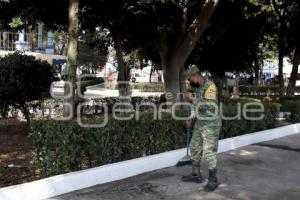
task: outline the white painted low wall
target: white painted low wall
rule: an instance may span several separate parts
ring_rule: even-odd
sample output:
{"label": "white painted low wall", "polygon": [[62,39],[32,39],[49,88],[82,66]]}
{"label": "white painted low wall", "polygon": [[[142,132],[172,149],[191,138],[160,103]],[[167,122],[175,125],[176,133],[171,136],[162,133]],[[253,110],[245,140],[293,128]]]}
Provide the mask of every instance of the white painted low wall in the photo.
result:
{"label": "white painted low wall", "polygon": [[[0,200],[40,200],[45,199],[66,193],[100,184],[106,183],[127,178],[132,176],[176,165],[179,159],[185,155],[187,149],[180,149],[178,150],[172,151],[155,155],[126,161],[102,166],[94,168],[66,174],[51,177],[28,183],[2,188],[0,190]],[[222,140],[219,143],[219,148],[218,153],[224,152],[252,144],[271,140],[295,134],[300,133],[300,124],[296,124],[259,132]]]}
{"label": "white painted low wall", "polygon": [[241,147],[249,145],[266,141],[268,141],[295,134],[300,133],[300,123],[296,124],[295,124],[282,127],[263,131],[258,132],[250,134],[239,136],[222,140],[219,141],[219,146],[218,153],[224,152],[235,149]]}

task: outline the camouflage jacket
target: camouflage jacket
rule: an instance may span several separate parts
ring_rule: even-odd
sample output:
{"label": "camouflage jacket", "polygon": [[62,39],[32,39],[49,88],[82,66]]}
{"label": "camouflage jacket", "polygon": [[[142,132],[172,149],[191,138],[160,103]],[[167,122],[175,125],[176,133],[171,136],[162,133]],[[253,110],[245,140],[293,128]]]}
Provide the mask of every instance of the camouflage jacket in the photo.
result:
{"label": "camouflage jacket", "polygon": [[[206,79],[203,84],[203,85],[197,88],[191,88],[191,90],[194,94],[194,99],[192,103],[192,109],[195,113],[195,117],[199,120],[208,122],[211,121],[214,123],[222,121],[220,119],[218,103],[218,93],[216,85],[210,80]],[[212,114],[215,113],[217,114]]]}

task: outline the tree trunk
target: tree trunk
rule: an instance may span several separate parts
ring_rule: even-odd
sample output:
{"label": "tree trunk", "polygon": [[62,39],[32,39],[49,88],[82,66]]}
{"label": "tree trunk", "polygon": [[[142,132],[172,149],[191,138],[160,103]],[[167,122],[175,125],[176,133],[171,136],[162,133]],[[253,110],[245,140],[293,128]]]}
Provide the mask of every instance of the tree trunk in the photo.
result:
{"label": "tree trunk", "polygon": [[179,67],[174,66],[174,70],[170,65],[165,69],[164,70],[164,75],[165,89],[167,101],[174,102],[175,102],[180,99],[179,98],[178,96],[180,93],[180,79],[179,74],[180,69],[178,69]]}
{"label": "tree trunk", "polygon": [[279,54],[278,58],[279,62],[278,67],[278,73],[279,89],[279,93],[280,97],[284,96],[284,85],[283,70],[283,55],[281,50],[279,50]]}
{"label": "tree trunk", "polygon": [[183,11],[183,18],[181,26],[181,31],[184,35],[184,37],[180,38],[183,35],[179,34],[179,38],[176,43],[175,49],[180,48],[178,49],[180,53],[176,55],[180,57],[185,61],[189,56],[205,30],[209,27],[210,20],[220,0],[207,0],[199,11],[196,17],[193,21],[191,25],[188,27],[186,27],[185,12],[187,12],[188,11]]}
{"label": "tree trunk", "polygon": [[141,70],[144,68],[144,63],[142,57],[140,55],[139,60],[139,66]]}
{"label": "tree trunk", "polygon": [[240,72],[236,73],[236,76],[233,89],[233,93],[232,98],[239,98],[239,85],[240,77],[240,73],[238,73]]}
{"label": "tree trunk", "polygon": [[28,125],[30,125],[31,121],[30,113],[28,109],[26,108],[24,108],[22,112],[23,112],[24,115]]}
{"label": "tree trunk", "polygon": [[31,116],[30,112],[27,107],[25,102],[24,104],[20,105],[14,105],[14,107],[20,110],[23,114],[26,120],[28,125],[30,125],[31,121]]}
{"label": "tree trunk", "polygon": [[255,67],[255,85],[260,85],[259,76],[259,67]]}
{"label": "tree trunk", "polygon": [[166,99],[168,102],[172,102],[174,103],[178,101],[180,101],[181,88],[180,73],[181,70],[184,69],[184,65],[183,61],[176,61],[178,60],[173,58],[172,60],[171,60],[166,57],[162,58],[161,58],[163,65],[162,63],[164,81],[165,85]]}
{"label": "tree trunk", "polygon": [[152,82],[152,78],[153,72],[155,70],[151,69],[150,69],[149,82],[150,84]]}
{"label": "tree trunk", "polygon": [[185,93],[187,89],[186,86],[186,81],[184,75],[184,68],[183,66],[180,70],[179,76],[180,82],[180,91],[181,93]]}
{"label": "tree trunk", "polygon": [[165,87],[167,95],[166,94],[167,101],[171,102],[175,102],[180,100],[180,93],[184,91],[184,87],[182,85],[182,81],[180,75],[181,73],[183,76],[183,71],[185,62],[193,50],[203,33],[207,28],[209,26],[209,22],[220,0],[206,0],[201,9],[196,13],[196,17],[192,20],[191,24],[187,24],[187,8],[182,8],[182,19],[181,24],[178,25],[179,31],[177,34],[177,38],[172,42],[168,41],[168,38],[162,38],[161,45],[160,53],[161,63],[163,70]]}
{"label": "tree trunk", "polygon": [[117,79],[118,83],[119,97],[124,100],[126,99],[129,100],[130,93],[129,82],[129,70],[127,65],[124,61],[123,55],[122,40],[120,33],[112,31],[113,39],[114,43],[114,47],[116,51],[116,56],[118,64],[118,77]]}
{"label": "tree trunk", "polygon": [[75,98],[76,76],[77,65],[78,45],[78,41],[79,19],[79,0],[70,0],[69,3],[69,34],[68,51],[67,55],[68,63],[68,76],[67,81],[71,83],[71,85],[65,84],[65,96],[69,97],[65,99],[64,112],[64,116],[66,117],[70,116],[72,119],[75,115]]}
{"label": "tree trunk", "polygon": [[285,86],[284,85],[283,68],[284,49],[284,43],[283,39],[284,31],[284,26],[281,22],[280,27],[278,41],[278,71],[279,89],[279,93],[280,97],[284,96],[284,90]]}
{"label": "tree trunk", "polygon": [[222,98],[225,100],[229,99],[230,95],[228,84],[228,81],[226,76],[224,72],[223,74],[222,79]]}
{"label": "tree trunk", "polygon": [[293,59],[292,63],[293,61],[293,66],[292,71],[289,82],[287,89],[287,96],[293,96],[295,95],[295,91],[296,83],[298,76],[298,67],[300,63],[300,53],[298,49],[299,48],[297,48],[294,53]]}
{"label": "tree trunk", "polygon": [[264,81],[263,77],[264,77],[263,71],[264,69],[262,64],[260,67],[259,78],[260,78],[259,82],[259,85],[264,85]]}
{"label": "tree trunk", "polygon": [[257,57],[255,60],[255,85],[260,85],[261,80],[260,73],[260,65]]}

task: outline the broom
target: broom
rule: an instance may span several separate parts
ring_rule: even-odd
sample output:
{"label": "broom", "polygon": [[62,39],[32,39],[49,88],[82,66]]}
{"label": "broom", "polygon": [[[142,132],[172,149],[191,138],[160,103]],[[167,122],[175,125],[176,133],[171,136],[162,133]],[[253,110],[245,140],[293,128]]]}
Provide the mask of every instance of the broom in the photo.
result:
{"label": "broom", "polygon": [[[176,167],[181,167],[187,165],[191,165],[192,163],[191,155],[189,153],[189,147],[191,136],[192,130],[191,132],[191,128],[189,125],[187,128],[186,147],[186,155],[177,162]],[[190,116],[192,112],[192,108],[190,107],[188,107],[188,113]]]}
{"label": "broom", "polygon": [[186,155],[177,162],[176,167],[181,167],[187,165],[191,165],[192,163],[191,157],[189,153],[189,147],[191,132],[191,128],[188,127],[187,130],[186,146]]}

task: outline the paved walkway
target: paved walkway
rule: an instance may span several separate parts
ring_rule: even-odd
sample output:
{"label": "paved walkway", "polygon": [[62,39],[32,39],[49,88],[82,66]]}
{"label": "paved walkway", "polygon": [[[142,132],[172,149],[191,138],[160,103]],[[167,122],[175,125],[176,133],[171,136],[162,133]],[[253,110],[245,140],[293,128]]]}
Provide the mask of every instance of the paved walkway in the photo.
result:
{"label": "paved walkway", "polygon": [[[190,166],[179,168],[172,167],[145,174],[117,182],[101,185],[53,198],[50,200],[127,200],[131,199],[142,200],[200,200],[204,199],[211,200],[235,199],[248,200],[296,200],[300,199],[300,134],[295,135],[272,141],[249,146],[244,148],[224,153],[218,155],[219,163],[219,178],[221,183],[218,189],[213,193],[205,193],[202,188],[206,183],[200,184],[184,183],[179,180],[181,176],[190,172]],[[207,177],[207,173],[203,174]]]}

